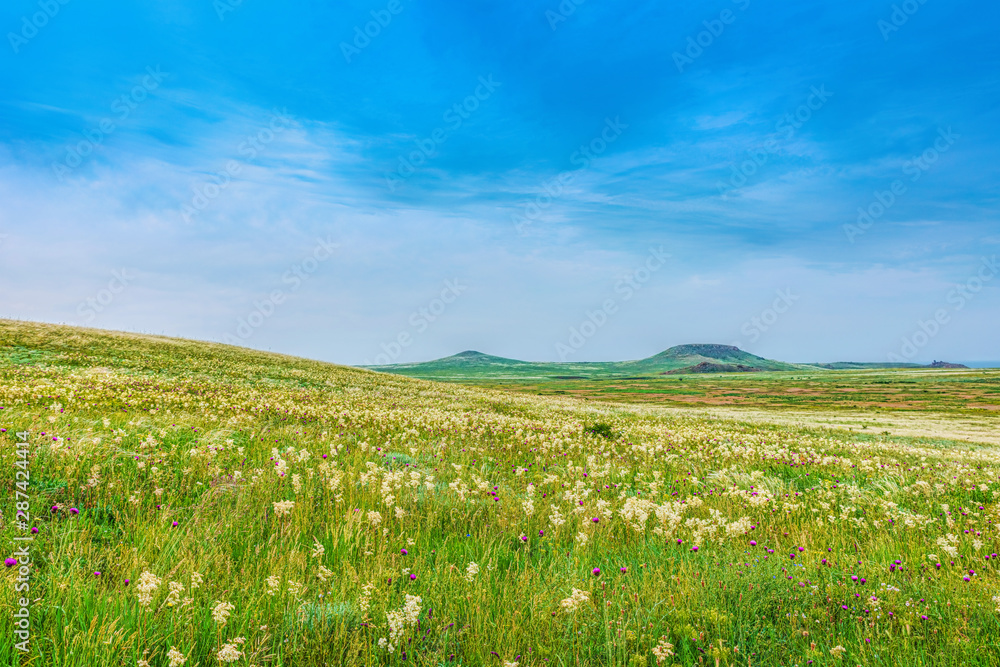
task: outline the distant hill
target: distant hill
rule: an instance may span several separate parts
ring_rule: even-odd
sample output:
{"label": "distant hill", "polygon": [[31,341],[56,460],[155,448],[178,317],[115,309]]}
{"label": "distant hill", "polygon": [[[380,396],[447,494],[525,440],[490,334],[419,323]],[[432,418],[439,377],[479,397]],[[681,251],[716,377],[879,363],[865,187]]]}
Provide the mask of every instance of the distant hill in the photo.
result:
{"label": "distant hill", "polygon": [[557,379],[642,378],[671,373],[704,373],[783,371],[808,369],[808,366],[771,360],[748,353],[734,346],[715,344],[690,344],[675,346],[646,359],[618,362],[530,362],[494,356],[471,350],[428,362],[371,366],[365,367],[384,372],[428,379],[474,379],[478,378]]}
{"label": "distant hill", "polygon": [[616,362],[532,362],[495,356],[472,350],[431,361],[363,367],[372,370],[426,379],[459,381],[496,379],[537,380],[648,379],[665,375],[772,372],[777,371],[854,370],[892,368],[965,368],[961,365],[937,361],[930,365],[899,363],[840,362],[817,364],[796,364],[772,360],[754,355],[732,345],[714,344],[686,344],[672,347],[645,359]]}
{"label": "distant hill", "polygon": [[926,365],[914,363],[882,362],[842,362],[809,364],[809,366],[831,370],[854,370],[875,369],[898,368],[969,368],[962,364],[939,361],[934,361],[930,364]]}

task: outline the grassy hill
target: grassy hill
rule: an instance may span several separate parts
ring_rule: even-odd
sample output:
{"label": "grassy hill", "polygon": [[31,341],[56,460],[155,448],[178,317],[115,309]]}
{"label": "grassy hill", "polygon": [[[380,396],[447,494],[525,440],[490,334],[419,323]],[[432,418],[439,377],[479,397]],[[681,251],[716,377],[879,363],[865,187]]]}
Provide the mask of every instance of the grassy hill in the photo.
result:
{"label": "grassy hill", "polygon": [[[0,320],[0,454],[4,567],[0,571],[0,607],[7,616],[28,609],[26,654],[13,627],[0,634],[1,664],[118,667],[389,665],[591,666],[844,664],[996,666],[997,519],[1000,515],[996,448],[932,439],[910,439],[682,414],[645,406],[598,404],[436,383],[210,343]],[[706,349],[674,353],[675,363],[688,363]]]}
{"label": "grassy hill", "polygon": [[486,378],[503,379],[552,379],[556,380],[609,378],[650,377],[667,373],[681,373],[801,370],[806,366],[770,360],[748,353],[734,346],[713,344],[690,344],[672,347],[656,355],[641,360],[617,362],[529,362],[493,356],[475,351],[469,351],[427,362],[373,366],[367,368],[383,372],[422,378],[451,381],[473,380]]}

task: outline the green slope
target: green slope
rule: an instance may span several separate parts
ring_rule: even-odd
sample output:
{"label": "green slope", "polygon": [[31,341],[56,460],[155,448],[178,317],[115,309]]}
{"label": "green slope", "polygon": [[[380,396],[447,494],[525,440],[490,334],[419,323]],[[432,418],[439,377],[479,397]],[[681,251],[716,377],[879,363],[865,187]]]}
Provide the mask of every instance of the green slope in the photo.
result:
{"label": "green slope", "polygon": [[577,379],[654,377],[666,373],[681,373],[779,371],[803,370],[811,367],[771,360],[751,354],[733,346],[713,344],[690,344],[672,347],[646,359],[618,362],[530,362],[494,356],[475,351],[467,351],[440,359],[426,362],[365,367],[378,371],[428,379],[453,380],[493,378],[498,379]]}

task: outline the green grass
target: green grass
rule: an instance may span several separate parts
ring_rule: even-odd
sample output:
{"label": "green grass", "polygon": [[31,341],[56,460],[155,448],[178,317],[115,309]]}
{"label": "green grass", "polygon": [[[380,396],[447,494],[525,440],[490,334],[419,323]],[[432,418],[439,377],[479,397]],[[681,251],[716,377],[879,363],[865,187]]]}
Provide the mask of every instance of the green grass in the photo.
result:
{"label": "green grass", "polygon": [[[31,547],[31,642],[29,654],[16,653],[10,626],[0,637],[3,665],[169,665],[172,648],[191,666],[221,665],[227,650],[237,665],[655,665],[654,647],[671,645],[667,665],[1000,665],[1000,557],[995,525],[1000,521],[1000,457],[994,446],[933,438],[915,439],[688,415],[654,406],[578,400],[416,380],[218,345],[0,320],[0,411],[4,545],[25,534],[14,520],[16,431],[29,431],[30,524],[40,529]],[[850,375],[860,371],[830,371],[848,388],[867,377],[866,393],[897,379],[916,398],[949,389],[952,375]],[[683,383],[690,395],[746,392],[745,379],[713,378]],[[15,569],[3,569],[0,606],[8,619],[16,607]],[[833,407],[840,404],[838,385],[802,375]],[[160,581],[143,601],[138,587],[144,572]],[[961,391],[993,391],[975,372]],[[946,410],[957,403],[955,394],[926,400]],[[227,619],[213,612],[221,601],[235,605]],[[400,614],[409,597],[414,617]]]}

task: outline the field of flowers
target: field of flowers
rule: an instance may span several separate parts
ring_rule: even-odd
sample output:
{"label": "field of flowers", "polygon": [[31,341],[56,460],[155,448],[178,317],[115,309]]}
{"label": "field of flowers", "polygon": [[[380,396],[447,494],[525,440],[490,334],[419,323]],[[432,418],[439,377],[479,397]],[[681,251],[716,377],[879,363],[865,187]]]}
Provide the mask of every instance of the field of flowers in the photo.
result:
{"label": "field of flowers", "polygon": [[[3,664],[185,667],[227,665],[470,665],[538,667],[561,665],[1000,665],[999,455],[992,446],[802,429],[684,416],[656,407],[587,403],[419,381],[213,344],[0,321],[0,442],[4,557],[0,654]],[[30,646],[26,655],[17,650],[18,572],[30,570]],[[31,557],[14,557],[28,543]]]}

